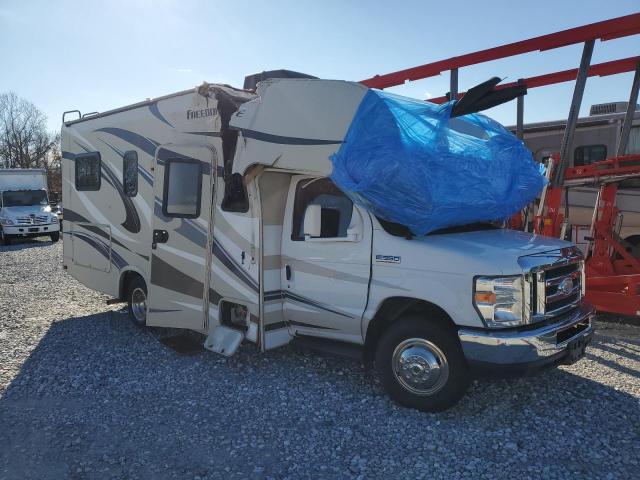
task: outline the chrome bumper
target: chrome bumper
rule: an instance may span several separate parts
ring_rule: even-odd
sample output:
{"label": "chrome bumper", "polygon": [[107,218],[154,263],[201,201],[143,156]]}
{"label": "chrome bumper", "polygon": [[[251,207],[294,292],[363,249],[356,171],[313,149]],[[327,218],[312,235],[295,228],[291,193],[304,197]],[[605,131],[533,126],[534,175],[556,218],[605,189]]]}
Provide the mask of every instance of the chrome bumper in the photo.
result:
{"label": "chrome bumper", "polygon": [[[470,364],[477,363],[487,365],[506,366],[523,366],[529,364],[540,364],[558,358],[563,357],[563,353],[568,353],[569,344],[579,339],[586,343],[590,342],[594,329],[592,321],[595,311],[591,305],[582,304],[575,310],[563,316],[555,323],[535,329],[523,331],[506,331],[461,329],[458,333],[465,357]],[[586,327],[578,331],[575,335],[571,335],[571,329],[587,323]]]}
{"label": "chrome bumper", "polygon": [[43,235],[58,231],[60,230],[59,223],[51,223],[49,224],[42,224],[32,225],[28,224],[22,225],[6,225],[2,227],[5,234],[8,235],[22,236],[27,235],[25,236],[41,234]]}

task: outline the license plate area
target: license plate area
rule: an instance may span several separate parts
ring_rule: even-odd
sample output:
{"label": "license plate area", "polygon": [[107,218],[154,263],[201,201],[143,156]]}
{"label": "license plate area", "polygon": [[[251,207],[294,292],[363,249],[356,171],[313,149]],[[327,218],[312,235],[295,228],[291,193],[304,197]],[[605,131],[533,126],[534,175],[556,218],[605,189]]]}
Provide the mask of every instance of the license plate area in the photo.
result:
{"label": "license plate area", "polygon": [[559,331],[556,335],[556,344],[559,345],[563,343],[577,335],[589,327],[589,321],[584,321],[576,324],[566,329]]}
{"label": "license plate area", "polygon": [[38,232],[39,229],[36,227],[32,227],[27,229],[29,230],[27,231],[32,232]]}
{"label": "license plate area", "polygon": [[564,363],[569,365],[574,363],[581,359],[585,355],[586,347],[589,342],[589,338],[582,336],[570,341],[567,345],[567,355],[564,360]]}

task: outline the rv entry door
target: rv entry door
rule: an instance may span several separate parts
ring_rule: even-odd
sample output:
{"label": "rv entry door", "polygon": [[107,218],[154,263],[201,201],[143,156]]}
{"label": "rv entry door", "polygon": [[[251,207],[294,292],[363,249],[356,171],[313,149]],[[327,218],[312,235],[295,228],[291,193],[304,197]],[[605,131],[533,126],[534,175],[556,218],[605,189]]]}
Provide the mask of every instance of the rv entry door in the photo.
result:
{"label": "rv entry door", "polygon": [[208,254],[208,237],[212,226],[210,220],[212,197],[211,185],[215,171],[214,152],[206,147],[201,147],[167,144],[157,150],[154,169],[154,191],[155,199],[151,245],[151,271],[148,298],[147,325],[202,330],[206,325],[204,311],[206,300],[205,291]]}

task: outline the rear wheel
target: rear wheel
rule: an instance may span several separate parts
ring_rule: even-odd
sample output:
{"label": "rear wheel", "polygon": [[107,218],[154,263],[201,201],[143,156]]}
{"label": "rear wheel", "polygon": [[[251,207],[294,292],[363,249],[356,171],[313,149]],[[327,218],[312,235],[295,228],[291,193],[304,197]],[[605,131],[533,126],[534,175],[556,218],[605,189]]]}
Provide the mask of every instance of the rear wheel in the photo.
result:
{"label": "rear wheel", "polygon": [[131,319],[136,325],[142,327],[146,326],[147,304],[147,289],[146,284],[142,278],[137,276],[129,283],[127,291],[128,308]]}
{"label": "rear wheel", "polygon": [[376,354],[376,368],[381,381],[392,399],[405,406],[424,411],[435,412],[444,410],[454,405],[464,396],[470,381],[469,369],[455,332],[444,321],[431,321],[418,315],[410,315],[391,325],[379,342]]}
{"label": "rear wheel", "polygon": [[50,233],[50,237],[52,242],[54,243],[59,241],[60,236],[60,232],[58,231],[59,232],[54,232]]}

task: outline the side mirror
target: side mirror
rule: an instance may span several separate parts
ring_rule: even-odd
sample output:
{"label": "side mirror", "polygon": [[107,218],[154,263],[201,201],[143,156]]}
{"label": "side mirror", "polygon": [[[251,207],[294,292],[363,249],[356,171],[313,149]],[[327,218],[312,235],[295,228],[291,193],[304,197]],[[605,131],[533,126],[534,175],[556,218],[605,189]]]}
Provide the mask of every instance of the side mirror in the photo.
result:
{"label": "side mirror", "polygon": [[317,238],[321,236],[321,223],[322,209],[321,205],[312,204],[307,206],[304,217],[303,224],[303,231],[305,238],[312,237],[310,238],[316,237]]}

